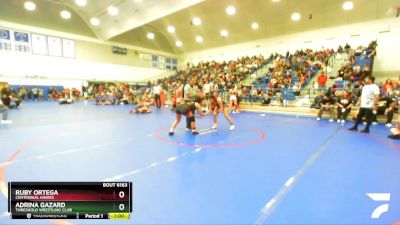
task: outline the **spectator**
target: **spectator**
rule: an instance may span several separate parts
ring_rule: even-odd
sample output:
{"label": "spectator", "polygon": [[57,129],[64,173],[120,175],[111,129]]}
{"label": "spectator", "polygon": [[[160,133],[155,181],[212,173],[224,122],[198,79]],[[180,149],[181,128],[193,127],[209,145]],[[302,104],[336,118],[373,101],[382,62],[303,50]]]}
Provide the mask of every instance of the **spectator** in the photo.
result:
{"label": "spectator", "polygon": [[262,102],[261,105],[265,106],[270,104],[272,100],[271,94],[268,90],[266,93],[265,92],[262,98]]}
{"label": "spectator", "polygon": [[326,88],[326,83],[328,78],[326,74],[323,71],[318,77],[318,85],[320,90],[325,90]]}
{"label": "spectator", "polygon": [[157,80],[154,84],[153,88],[154,100],[156,104],[156,106],[158,109],[161,108],[161,100],[160,95],[161,91],[161,87],[158,83]]}
{"label": "spectator", "polygon": [[393,86],[392,81],[389,79],[388,78],[382,88],[384,92],[385,96],[389,96],[391,93]]}
{"label": "spectator", "polygon": [[322,115],[324,111],[328,111],[329,113],[329,122],[333,122],[334,120],[334,104],[333,100],[329,94],[325,94],[321,102],[320,103],[320,109],[317,116],[317,120],[321,120]]}
{"label": "spectator", "polygon": [[321,92],[320,91],[314,99],[314,101],[311,105],[310,108],[320,109],[321,101],[323,100],[324,96],[325,95]]}
{"label": "spectator", "polygon": [[400,139],[400,117],[399,115],[397,123],[397,127],[396,128],[392,128],[391,131],[392,134],[388,136],[388,138],[395,139]]}
{"label": "spectator", "polygon": [[337,103],[338,107],[337,108],[337,115],[338,119],[337,122],[340,123],[344,124],[346,122],[348,114],[350,113],[352,105],[352,98],[348,91],[346,90],[344,90],[341,96],[338,98]]}
{"label": "spectator", "polygon": [[13,122],[10,120],[8,120],[8,116],[9,108],[11,101],[10,94],[9,96],[9,91],[7,88],[3,88],[1,91],[0,106],[0,113],[2,113],[2,118],[1,123],[4,124],[10,124]]}
{"label": "spectator", "polygon": [[384,113],[387,117],[386,123],[386,127],[393,127],[392,122],[395,110],[398,110],[399,106],[399,100],[400,102],[399,95],[399,91],[395,91],[389,96],[388,96],[385,98],[386,102],[385,111]]}

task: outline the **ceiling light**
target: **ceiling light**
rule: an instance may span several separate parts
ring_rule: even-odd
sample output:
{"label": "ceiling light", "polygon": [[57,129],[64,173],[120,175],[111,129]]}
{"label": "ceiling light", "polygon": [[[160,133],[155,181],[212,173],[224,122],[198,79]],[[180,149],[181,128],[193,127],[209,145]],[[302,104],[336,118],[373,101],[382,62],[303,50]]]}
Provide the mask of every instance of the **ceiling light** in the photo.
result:
{"label": "ceiling light", "polygon": [[197,41],[195,42],[202,43],[204,39],[202,38],[204,37],[198,36],[196,36],[195,40]]}
{"label": "ceiling light", "polygon": [[60,13],[61,17],[64,19],[70,19],[71,17],[71,13],[70,12],[66,10],[62,10]]}
{"label": "ceiling light", "polygon": [[232,15],[236,13],[236,10],[234,6],[229,6],[226,8],[226,12],[228,15]]}
{"label": "ceiling light", "polygon": [[230,34],[229,33],[227,30],[221,30],[220,35],[225,38],[226,37]]}
{"label": "ceiling light", "polygon": [[111,6],[107,8],[108,13],[111,15],[117,15],[119,12],[118,8],[114,7],[115,6]]}
{"label": "ceiling light", "polygon": [[92,25],[96,26],[100,25],[100,20],[97,18],[92,18],[90,21]]}
{"label": "ceiling light", "polygon": [[181,41],[177,40],[176,42],[176,46],[181,47],[183,44]]}
{"label": "ceiling light", "polygon": [[296,12],[291,15],[291,19],[294,21],[296,21],[300,20],[301,16],[299,13]]}
{"label": "ceiling light", "polygon": [[255,22],[251,24],[252,29],[256,30],[256,29],[260,28],[259,27],[258,23]]}
{"label": "ceiling light", "polygon": [[87,2],[87,0],[75,0],[75,4],[81,7],[86,6]]}
{"label": "ceiling light", "polygon": [[175,31],[175,27],[173,26],[169,26],[168,25],[167,30],[169,33],[174,33]]}
{"label": "ceiling light", "polygon": [[150,39],[154,39],[155,37],[154,33],[150,33],[152,32],[148,33],[147,34],[147,38]]}
{"label": "ceiling light", "polygon": [[192,24],[196,25],[197,26],[201,24],[202,22],[200,18],[196,17],[192,19]]}
{"label": "ceiling light", "polygon": [[24,3],[24,6],[27,10],[32,11],[36,9],[36,4],[30,1],[28,1]]}
{"label": "ceiling light", "polygon": [[281,0],[272,0],[272,2],[279,2]]}
{"label": "ceiling light", "polygon": [[144,0],[134,0],[134,2],[139,3],[140,3]]}
{"label": "ceiling light", "polygon": [[344,10],[349,10],[353,9],[353,5],[354,6],[352,1],[347,1],[343,3],[343,6],[342,6]]}

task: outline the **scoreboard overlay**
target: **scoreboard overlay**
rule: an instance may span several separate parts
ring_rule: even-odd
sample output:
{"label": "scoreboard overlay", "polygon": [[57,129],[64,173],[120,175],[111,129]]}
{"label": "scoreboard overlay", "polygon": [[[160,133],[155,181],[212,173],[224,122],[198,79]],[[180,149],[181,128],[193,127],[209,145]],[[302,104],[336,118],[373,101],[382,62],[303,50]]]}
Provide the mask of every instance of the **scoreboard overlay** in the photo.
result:
{"label": "scoreboard overlay", "polygon": [[129,219],[132,212],[132,182],[8,182],[8,211],[13,219],[119,219]]}

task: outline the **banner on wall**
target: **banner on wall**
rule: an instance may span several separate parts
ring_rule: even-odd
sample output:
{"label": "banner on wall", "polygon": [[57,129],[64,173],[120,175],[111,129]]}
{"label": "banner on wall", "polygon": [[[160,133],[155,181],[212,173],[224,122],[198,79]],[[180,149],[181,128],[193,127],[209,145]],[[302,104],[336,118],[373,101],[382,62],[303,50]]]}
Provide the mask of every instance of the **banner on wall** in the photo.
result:
{"label": "banner on wall", "polygon": [[48,55],[47,43],[47,39],[46,36],[37,34],[32,34],[32,53],[42,55]]}
{"label": "banner on wall", "polygon": [[10,33],[10,31],[9,30],[1,29],[0,30],[0,50],[12,51],[11,50]]}
{"label": "banner on wall", "polygon": [[16,53],[17,52],[30,52],[30,46],[29,33],[23,32],[14,31],[14,37],[15,45],[14,45]]}
{"label": "banner on wall", "polygon": [[29,34],[24,32],[22,32],[14,31],[14,40],[17,42],[22,42],[29,43]]}
{"label": "banner on wall", "polygon": [[1,29],[0,30],[0,39],[6,40],[10,40],[10,32],[9,30]]}
{"label": "banner on wall", "polygon": [[48,43],[49,55],[52,56],[62,56],[62,43],[61,38],[52,37],[48,37]]}
{"label": "banner on wall", "polygon": [[62,44],[63,56],[69,58],[74,58],[75,56],[75,42],[71,40],[66,39],[62,39]]}

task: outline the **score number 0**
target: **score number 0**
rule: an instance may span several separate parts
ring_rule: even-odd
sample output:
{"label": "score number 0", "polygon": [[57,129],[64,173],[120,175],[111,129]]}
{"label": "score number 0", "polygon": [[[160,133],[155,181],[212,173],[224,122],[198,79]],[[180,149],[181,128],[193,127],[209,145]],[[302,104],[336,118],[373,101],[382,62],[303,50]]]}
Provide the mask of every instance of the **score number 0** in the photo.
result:
{"label": "score number 0", "polygon": [[[120,191],[118,195],[122,200],[125,196],[125,195],[124,191]],[[126,206],[122,203],[120,204],[119,205],[119,210],[123,211],[125,207]]]}

